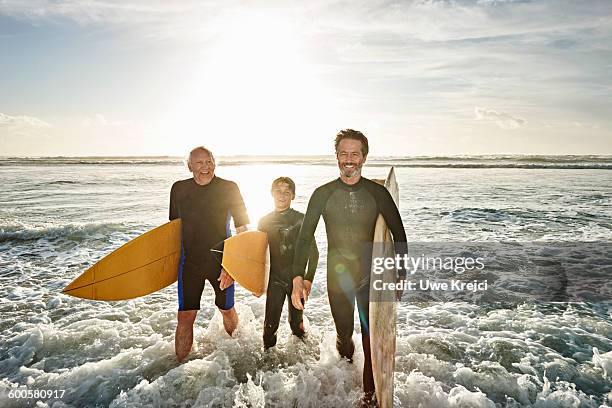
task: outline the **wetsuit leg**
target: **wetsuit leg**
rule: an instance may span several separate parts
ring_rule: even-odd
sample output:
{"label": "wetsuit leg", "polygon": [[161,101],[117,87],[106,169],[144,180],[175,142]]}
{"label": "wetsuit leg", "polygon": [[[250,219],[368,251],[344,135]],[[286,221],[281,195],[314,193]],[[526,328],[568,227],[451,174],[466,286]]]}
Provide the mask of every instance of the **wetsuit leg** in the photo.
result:
{"label": "wetsuit leg", "polygon": [[219,279],[221,271],[221,266],[214,261],[207,264],[205,274],[206,279],[209,281],[215,292],[215,305],[222,310],[228,310],[234,307],[234,299],[235,283],[225,289],[221,291]]}
{"label": "wetsuit leg", "polygon": [[363,349],[364,353],[363,384],[366,400],[370,401],[374,394],[375,386],[373,376],[371,355],[369,329],[369,280],[366,282],[362,282],[357,290],[356,298],[360,322]]}
{"label": "wetsuit leg", "polygon": [[342,257],[335,257],[328,270],[328,292],[332,311],[338,335],[337,342],[338,350],[341,356],[346,357],[350,360],[354,351],[354,345],[351,338],[353,333],[354,311],[355,300],[357,303],[358,313],[362,336],[364,355],[363,384],[366,401],[373,397],[375,388],[372,369],[369,330],[369,276],[365,269],[360,268],[361,262],[357,259],[349,260]]}
{"label": "wetsuit leg", "polygon": [[267,291],[266,302],[263,337],[264,348],[267,349],[276,345],[277,339],[276,333],[278,329],[283,306],[284,301],[286,294],[286,288],[281,283],[270,281]]}
{"label": "wetsuit leg", "polygon": [[351,360],[354,352],[354,344],[352,340],[352,336],[354,329],[354,315],[355,301],[359,284],[362,279],[361,265],[360,258],[348,258],[339,253],[330,251],[328,258],[327,283],[328,281],[328,295],[332,314],[335,323],[337,334],[337,348],[341,356]]}
{"label": "wetsuit leg", "polygon": [[178,295],[179,307],[179,311],[199,310],[201,297],[205,284],[205,279],[204,274],[205,266],[187,262],[183,262],[179,270]]}
{"label": "wetsuit leg", "polygon": [[356,297],[357,305],[359,316],[359,320],[362,334],[369,335],[369,281],[364,281],[359,283],[359,286],[356,290]]}
{"label": "wetsuit leg", "polygon": [[303,317],[303,311],[296,309],[293,305],[291,300],[291,296],[293,285],[289,284],[287,288],[286,294],[288,306],[288,318],[289,322],[293,335],[302,338],[305,333],[302,327]]}
{"label": "wetsuit leg", "polygon": [[346,358],[351,362],[354,352],[354,344],[352,340],[352,336],[354,329],[354,314],[355,294],[354,289],[347,285],[338,285],[338,282],[333,278],[329,278],[334,275],[328,273],[328,298],[337,333],[336,346],[340,356]]}
{"label": "wetsuit leg", "polygon": [[337,333],[336,346],[340,356],[346,358],[351,362],[354,352],[354,344],[352,340],[352,336],[354,329],[354,294],[343,292],[339,292],[330,291],[328,286],[328,294],[332,315],[336,328]]}

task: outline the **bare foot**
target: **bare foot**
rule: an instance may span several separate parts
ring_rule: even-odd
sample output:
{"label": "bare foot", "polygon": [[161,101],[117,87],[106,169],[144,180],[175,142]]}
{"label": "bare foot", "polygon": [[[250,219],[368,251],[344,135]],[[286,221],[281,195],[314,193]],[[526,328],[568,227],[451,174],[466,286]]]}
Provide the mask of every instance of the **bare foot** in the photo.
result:
{"label": "bare foot", "polygon": [[232,309],[224,310],[219,309],[223,317],[223,321],[224,327],[227,333],[231,336],[236,329],[238,324],[238,316],[234,307],[230,308]]}
{"label": "bare foot", "polygon": [[193,325],[198,311],[194,310],[192,311],[178,311],[178,322],[175,334],[175,352],[178,363],[179,362],[183,361],[187,356],[191,350],[193,342]]}

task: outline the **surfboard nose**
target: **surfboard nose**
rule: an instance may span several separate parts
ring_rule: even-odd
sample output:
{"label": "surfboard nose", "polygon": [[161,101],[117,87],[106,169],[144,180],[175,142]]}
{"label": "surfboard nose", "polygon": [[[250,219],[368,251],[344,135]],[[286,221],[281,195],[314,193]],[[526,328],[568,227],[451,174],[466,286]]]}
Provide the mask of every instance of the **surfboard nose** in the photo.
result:
{"label": "surfboard nose", "polygon": [[181,253],[181,219],[176,219],[147,232],[133,239],[100,260],[65,287],[62,292],[69,295],[86,299],[99,300],[125,300],[143,296],[157,291],[177,281],[178,269]]}

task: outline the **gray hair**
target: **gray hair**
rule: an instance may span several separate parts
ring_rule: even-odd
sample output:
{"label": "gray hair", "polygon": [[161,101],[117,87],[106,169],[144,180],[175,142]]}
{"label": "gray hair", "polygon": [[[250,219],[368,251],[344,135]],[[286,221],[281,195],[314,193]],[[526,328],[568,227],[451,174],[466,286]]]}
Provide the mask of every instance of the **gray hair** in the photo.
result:
{"label": "gray hair", "polygon": [[214,155],[211,150],[203,146],[199,146],[194,148],[190,151],[190,152],[187,159],[187,162],[189,162],[193,154],[199,151],[201,151],[207,154],[212,158],[212,159],[214,163],[215,159]]}

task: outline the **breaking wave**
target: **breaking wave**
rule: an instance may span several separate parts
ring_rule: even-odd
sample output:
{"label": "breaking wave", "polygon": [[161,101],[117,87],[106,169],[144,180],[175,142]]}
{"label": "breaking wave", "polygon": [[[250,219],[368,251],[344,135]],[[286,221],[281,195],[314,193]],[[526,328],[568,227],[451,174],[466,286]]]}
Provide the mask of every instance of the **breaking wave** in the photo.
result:
{"label": "breaking wave", "polygon": [[[368,166],[378,167],[383,166],[409,167],[416,168],[506,168],[529,169],[589,169],[612,170],[612,156],[600,155],[488,155],[476,156],[427,156],[395,157],[374,156],[369,159]],[[184,157],[175,157],[163,156],[161,157],[47,157],[25,158],[0,158],[0,166],[17,165],[39,166],[48,165],[184,165]],[[221,156],[217,161],[226,166],[273,164],[314,165],[335,165],[335,157],[328,155],[317,156]]]}

